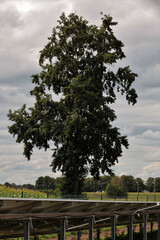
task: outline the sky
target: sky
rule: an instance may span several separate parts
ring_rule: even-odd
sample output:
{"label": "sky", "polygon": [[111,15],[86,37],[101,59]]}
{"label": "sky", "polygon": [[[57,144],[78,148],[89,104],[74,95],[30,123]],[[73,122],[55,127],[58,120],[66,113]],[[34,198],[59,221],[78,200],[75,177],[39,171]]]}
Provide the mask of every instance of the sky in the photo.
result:
{"label": "sky", "polygon": [[129,65],[133,72],[137,73],[138,77],[133,86],[139,95],[137,104],[133,106],[127,104],[125,98],[119,97],[116,104],[113,107],[117,115],[117,119],[114,124],[120,128],[121,133],[128,136],[129,149],[123,151],[123,156],[119,158],[119,162],[113,169],[116,175],[120,176],[124,174],[136,177],[141,177],[144,181],[149,177],[160,177],[160,26],[160,0],[83,0],[79,1],[75,0],[1,0],[0,3],[0,184],[7,182],[21,184],[29,183],[34,184],[36,179],[40,176],[46,176],[57,177],[61,175],[61,172],[53,173],[50,166],[52,153],[49,149],[47,152],[35,149],[31,160],[27,161],[23,155],[23,144],[18,144],[12,136],[8,132],[7,126],[12,124],[7,117],[9,109],[15,110],[20,108],[25,102],[28,108],[34,104],[34,98],[29,93],[34,87],[31,81],[31,75],[42,71],[38,64],[39,58],[39,51],[42,50],[47,43],[47,39],[51,34],[53,27],[56,27],[60,15],[63,11],[67,15],[74,12],[86,19],[92,24],[100,25],[101,19],[100,12],[111,15],[118,25],[113,27],[114,35],[125,44],[123,51],[127,57],[119,64],[123,66]]}

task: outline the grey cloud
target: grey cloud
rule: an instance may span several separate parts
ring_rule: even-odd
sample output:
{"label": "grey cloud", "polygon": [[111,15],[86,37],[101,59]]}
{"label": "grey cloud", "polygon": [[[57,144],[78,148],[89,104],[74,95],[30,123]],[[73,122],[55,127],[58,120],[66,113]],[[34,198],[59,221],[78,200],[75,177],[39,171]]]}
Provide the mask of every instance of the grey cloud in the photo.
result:
{"label": "grey cloud", "polygon": [[134,132],[132,132],[132,136],[135,136],[140,135],[147,131],[149,128],[153,130],[151,131],[154,131],[155,132],[160,130],[159,124],[158,126],[153,125],[151,126],[152,125],[145,126],[141,125],[143,126],[135,126],[134,128]]}
{"label": "grey cloud", "polygon": [[10,8],[12,7],[8,8],[7,10],[0,10],[0,27],[3,28],[9,28],[7,27],[13,28],[20,27],[18,26],[22,25],[23,22],[18,11],[14,8]]}
{"label": "grey cloud", "polygon": [[[28,107],[32,106],[33,104],[34,98],[30,96],[29,98],[25,93],[25,90],[21,92],[20,88],[5,86],[1,86],[0,89],[1,108],[1,112],[3,110],[6,110],[6,113],[9,109],[10,108],[18,108],[22,106],[22,104],[27,103]],[[6,108],[8,105],[8,109]]]}
{"label": "grey cloud", "polygon": [[155,160],[151,159],[149,160],[144,161],[146,162],[148,162],[151,163],[149,162],[154,163],[155,162],[160,163],[160,158],[159,160]]}
{"label": "grey cloud", "polygon": [[[150,89],[150,93],[151,95],[153,90],[154,91],[158,93],[159,93],[160,83],[160,57],[156,60],[154,65],[152,65],[154,61],[154,57],[153,56],[152,61],[150,65],[143,74],[139,75],[141,76],[141,81],[139,85],[140,87],[144,89],[144,88],[148,88],[149,91]],[[153,95],[153,99],[154,97],[156,95]],[[143,93],[142,93],[143,95],[145,94]]]}
{"label": "grey cloud", "polygon": [[[89,0],[87,1],[83,0],[81,1],[71,1],[73,2],[72,9],[80,14],[89,20],[95,23],[97,20],[97,25],[99,21],[100,23],[100,12],[102,12],[105,14],[113,16],[114,20],[116,21],[120,18],[125,18],[128,13],[128,8],[130,11],[130,15],[133,10],[134,9],[129,6],[133,6],[126,0],[122,0],[120,5],[119,2],[120,1],[115,0],[111,1],[99,0],[97,5],[97,1],[95,0]],[[125,4],[125,8],[124,6]]]}
{"label": "grey cloud", "polygon": [[[6,182],[4,181],[14,182],[18,184],[21,183],[21,184],[28,183],[34,183],[36,179],[40,176],[43,176],[48,175],[53,177],[56,176],[60,176],[61,174],[60,172],[53,174],[50,167],[49,166],[51,161],[49,153],[41,151],[41,155],[36,155],[39,154],[38,151],[35,151],[34,156],[33,156],[31,161],[28,162],[20,152],[21,151],[17,149],[21,146],[17,147],[16,146],[17,153],[11,147],[10,151],[12,152],[12,156],[10,157],[6,151],[6,156],[0,156],[0,157],[5,163],[0,164],[1,179],[1,183]],[[12,174],[9,173],[13,172],[12,173]],[[14,165],[13,163],[14,160]]]}
{"label": "grey cloud", "polygon": [[4,83],[8,83],[13,82],[13,84],[17,84],[25,83],[27,78],[29,85],[31,82],[30,75],[38,72],[39,70],[38,62],[39,58],[39,52],[44,46],[47,42],[47,39],[51,34],[53,26],[56,25],[56,21],[61,13],[61,11],[67,8],[66,2],[62,1],[51,1],[49,9],[47,3],[43,1],[35,7],[34,11],[29,12],[29,14],[24,17],[22,22],[21,13],[16,10],[12,5],[7,8],[3,12],[2,17],[6,16],[3,21],[7,25],[7,29],[6,27],[2,29],[2,33],[0,37],[1,42],[0,51],[0,59],[1,63],[0,68],[1,75],[0,77],[0,81]]}

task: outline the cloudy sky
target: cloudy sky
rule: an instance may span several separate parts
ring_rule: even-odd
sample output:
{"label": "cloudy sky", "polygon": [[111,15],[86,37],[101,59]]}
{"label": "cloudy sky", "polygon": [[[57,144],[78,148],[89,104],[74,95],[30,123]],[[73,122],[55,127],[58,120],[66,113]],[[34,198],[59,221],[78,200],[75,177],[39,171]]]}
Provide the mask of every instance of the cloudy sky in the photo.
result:
{"label": "cloudy sky", "polygon": [[144,181],[149,177],[160,177],[160,26],[160,0],[155,0],[66,0],[1,0],[0,3],[0,183],[10,182],[19,184],[28,183],[34,183],[38,177],[48,175],[52,177],[60,176],[60,173],[53,174],[49,166],[51,161],[51,151],[35,150],[32,160],[28,162],[23,155],[23,145],[16,143],[15,140],[8,132],[7,126],[11,124],[6,117],[9,109],[15,110],[21,107],[23,103],[27,103],[28,107],[33,105],[34,100],[28,93],[33,87],[30,76],[41,71],[40,67],[38,66],[39,52],[47,42],[47,38],[51,35],[52,28],[57,25],[57,21],[62,12],[68,13],[75,12],[82,16],[91,23],[100,25],[100,12],[111,15],[118,25],[114,27],[115,35],[125,44],[124,51],[127,58],[120,64],[125,65],[129,65],[134,72],[138,73],[138,77],[134,85],[139,96],[138,103],[134,106],[128,105],[123,98],[119,98],[117,103],[114,107],[117,114],[116,124],[121,130],[122,134],[127,134],[130,146],[128,150],[124,150],[123,155],[119,160],[119,164],[114,169],[116,175],[132,175],[135,177],[141,177]]}

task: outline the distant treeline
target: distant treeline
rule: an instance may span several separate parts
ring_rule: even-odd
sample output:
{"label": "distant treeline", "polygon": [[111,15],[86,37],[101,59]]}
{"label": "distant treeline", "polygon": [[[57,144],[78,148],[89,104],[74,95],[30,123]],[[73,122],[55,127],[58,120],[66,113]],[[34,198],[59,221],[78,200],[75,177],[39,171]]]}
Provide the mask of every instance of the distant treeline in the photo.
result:
{"label": "distant treeline", "polygon": [[[84,186],[83,192],[101,192],[105,191],[107,186],[110,184],[115,185],[119,185],[119,183],[127,189],[127,192],[142,192],[146,190],[146,191],[151,192],[160,192],[160,177],[155,178],[151,177],[150,177],[145,181],[140,178],[134,178],[133,176],[129,175],[122,175],[121,177],[113,176],[101,176],[99,180],[95,180],[92,176],[92,178],[86,178]],[[53,178],[48,176],[41,176],[35,181],[35,185],[31,184],[28,184],[18,185],[14,183],[9,183],[7,181],[4,185],[8,187],[10,187],[18,189],[22,189],[26,188],[28,189],[46,191],[50,191],[59,194],[63,185],[64,181],[64,177]]]}

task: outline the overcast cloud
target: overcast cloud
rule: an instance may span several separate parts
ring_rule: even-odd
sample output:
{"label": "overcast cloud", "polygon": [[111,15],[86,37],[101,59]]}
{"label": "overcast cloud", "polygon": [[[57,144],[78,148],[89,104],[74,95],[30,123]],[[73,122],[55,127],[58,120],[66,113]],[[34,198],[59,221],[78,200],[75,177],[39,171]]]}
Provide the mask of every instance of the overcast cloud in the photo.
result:
{"label": "overcast cloud", "polygon": [[10,182],[14,182],[18,184],[29,183],[34,183],[38,177],[48,175],[54,177],[60,176],[60,173],[53,174],[49,166],[51,162],[51,151],[36,150],[33,155],[32,160],[28,162],[23,155],[23,145],[16,143],[14,138],[8,132],[7,127],[10,123],[7,118],[7,114],[9,109],[15,110],[21,107],[23,103],[27,103],[28,107],[32,105],[35,100],[29,95],[29,91],[33,88],[30,76],[40,71],[40,67],[38,66],[39,52],[47,42],[47,38],[51,35],[52,28],[57,25],[57,21],[62,12],[68,14],[72,12],[76,12],[84,17],[91,23],[100,25],[100,12],[111,15],[118,25],[114,27],[115,35],[125,44],[124,51],[127,58],[120,63],[122,66],[130,65],[132,70],[139,75],[134,85],[139,96],[138,103],[134,106],[128,106],[124,98],[120,97],[114,107],[117,114],[117,119],[115,123],[121,130],[122,134],[127,134],[130,146],[128,150],[124,150],[123,157],[119,158],[119,163],[114,168],[116,176],[124,174],[136,177],[140,177],[145,180],[149,177],[160,177],[160,93],[160,20],[159,16],[160,12],[160,4],[158,0],[83,0],[79,1],[75,0],[1,0],[0,3],[0,183]]}

